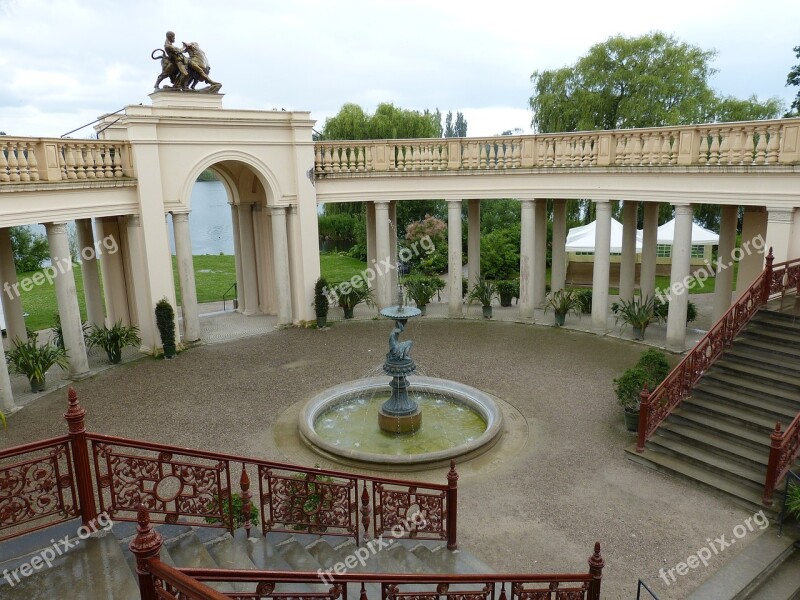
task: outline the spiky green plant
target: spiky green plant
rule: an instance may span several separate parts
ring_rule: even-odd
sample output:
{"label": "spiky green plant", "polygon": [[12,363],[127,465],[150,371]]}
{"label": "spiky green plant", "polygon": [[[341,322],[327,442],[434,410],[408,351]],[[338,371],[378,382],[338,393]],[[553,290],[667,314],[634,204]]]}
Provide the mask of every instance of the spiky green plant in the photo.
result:
{"label": "spiky green plant", "polygon": [[91,347],[99,346],[108,353],[109,360],[112,364],[116,364],[120,362],[122,349],[129,346],[138,346],[141,342],[138,326],[124,326],[120,319],[110,328],[104,325],[101,327],[94,327],[90,332],[88,336],[88,345]]}
{"label": "spiky green plant", "polygon": [[66,370],[69,365],[67,354],[65,350],[54,345],[49,340],[45,343],[40,345],[35,338],[30,338],[24,342],[18,338],[13,341],[13,348],[7,352],[7,361],[15,372],[27,376],[31,382],[43,383],[45,379],[45,374],[52,366],[56,365]]}

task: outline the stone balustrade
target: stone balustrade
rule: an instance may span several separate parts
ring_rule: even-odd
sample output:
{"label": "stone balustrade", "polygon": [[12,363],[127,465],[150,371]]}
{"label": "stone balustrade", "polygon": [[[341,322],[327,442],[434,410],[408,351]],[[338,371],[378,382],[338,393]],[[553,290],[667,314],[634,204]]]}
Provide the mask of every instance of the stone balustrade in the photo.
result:
{"label": "stone balustrade", "polygon": [[763,121],[709,124],[672,127],[480,138],[455,138],[398,140],[320,141],[315,144],[315,175],[321,177],[376,172],[419,172],[473,170],[485,171],[563,167],[579,168],[602,167],[636,167],[693,166],[705,167],[797,164],[800,160],[800,118]]}
{"label": "stone balustrade", "polygon": [[115,179],[134,176],[131,160],[130,145],[126,142],[115,141],[38,138],[27,138],[0,136],[0,185],[47,181],[59,181]]}

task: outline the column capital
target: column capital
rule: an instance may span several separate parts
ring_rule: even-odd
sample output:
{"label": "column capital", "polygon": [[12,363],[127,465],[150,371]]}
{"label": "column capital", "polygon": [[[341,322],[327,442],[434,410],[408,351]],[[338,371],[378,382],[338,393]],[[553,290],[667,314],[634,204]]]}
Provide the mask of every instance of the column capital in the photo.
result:
{"label": "column capital", "polygon": [[67,222],[52,222],[50,223],[46,223],[45,226],[48,233],[59,234],[67,234]]}
{"label": "column capital", "polygon": [[793,207],[781,206],[767,206],[768,222],[792,223],[794,218],[794,213],[795,209]]}
{"label": "column capital", "polygon": [[270,208],[270,214],[274,216],[285,216],[285,215],[287,211],[287,207],[285,206],[273,206],[271,207]]}
{"label": "column capital", "polygon": [[611,199],[592,199],[591,201],[599,206],[610,206]]}
{"label": "column capital", "polygon": [[611,209],[611,205],[609,200],[594,201],[592,202],[596,202],[596,208],[595,206],[596,211],[601,212],[609,212],[610,214]]}
{"label": "column capital", "polygon": [[373,203],[375,207],[376,210],[380,209],[381,210],[388,210],[390,202],[389,200],[374,200]]}
{"label": "column capital", "polygon": [[456,207],[456,206],[460,208],[461,204],[462,204],[462,200],[454,200],[450,199],[452,200],[447,200],[448,208],[452,207]]}
{"label": "column capital", "polygon": [[[141,227],[141,219],[140,215],[136,214],[137,215],[128,215],[127,220],[127,225],[129,228],[133,227],[137,228]],[[174,214],[173,217],[174,220]]]}
{"label": "column capital", "polygon": [[173,222],[188,222],[189,215],[189,211],[183,212],[179,212],[171,211],[172,213]]}
{"label": "column capital", "polygon": [[673,203],[674,208],[676,216],[679,215],[693,215],[693,208],[692,204],[688,203]]}

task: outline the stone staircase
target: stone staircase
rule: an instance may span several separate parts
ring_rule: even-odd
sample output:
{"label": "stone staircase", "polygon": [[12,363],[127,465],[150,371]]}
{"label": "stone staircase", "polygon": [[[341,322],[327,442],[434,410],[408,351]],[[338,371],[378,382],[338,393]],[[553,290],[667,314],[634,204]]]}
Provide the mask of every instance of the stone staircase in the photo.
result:
{"label": "stone staircase", "polygon": [[[689,398],[662,423],[650,440],[642,454],[637,454],[633,447],[627,449],[628,457],[647,466],[683,477],[726,494],[735,502],[755,512],[762,509],[761,500],[769,455],[770,435],[778,421],[785,428],[800,411],[800,320],[791,315],[769,310],[761,310],[736,339],[731,349],[725,353],[702,378]],[[776,491],[775,506],[780,506],[782,496]]]}
{"label": "stone staircase", "polygon": [[[30,563],[45,548],[53,546],[51,541],[75,536],[81,522],[77,520],[1,543],[0,546],[0,597],[4,600],[40,600],[56,598],[85,599],[136,600],[140,598],[135,569],[135,559],[128,549],[128,543],[135,533],[135,523],[116,523],[109,534],[80,541],[79,545],[55,560],[52,568],[44,567],[17,582],[12,571]],[[346,561],[357,549],[355,541],[349,538],[322,535],[271,533],[264,537],[254,528],[249,539],[242,528],[233,534],[217,529],[163,525],[154,527],[165,539],[160,555],[163,562],[178,567],[312,571],[331,569],[337,563]],[[493,573],[490,568],[468,552],[447,550],[445,542],[397,540],[387,536],[388,545],[366,558],[363,566],[358,562],[351,572],[423,573]],[[320,583],[278,583],[274,592],[325,592],[331,586]],[[255,592],[255,584],[221,583],[211,585],[223,593]],[[380,584],[366,584],[369,599],[380,600]],[[348,585],[348,600],[359,600],[359,585]]]}

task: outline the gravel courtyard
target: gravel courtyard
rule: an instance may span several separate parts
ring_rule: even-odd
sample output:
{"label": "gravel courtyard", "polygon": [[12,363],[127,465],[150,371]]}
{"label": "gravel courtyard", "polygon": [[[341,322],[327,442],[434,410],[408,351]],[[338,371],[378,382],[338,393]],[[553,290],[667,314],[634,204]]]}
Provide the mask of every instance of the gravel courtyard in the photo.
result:
{"label": "gravel courtyard", "polygon": [[[424,318],[408,323],[407,336],[414,340],[413,356],[425,375],[455,379],[494,395],[513,406],[527,421],[529,436],[510,451],[502,442],[491,453],[459,467],[459,544],[501,572],[584,572],[595,541],[600,541],[606,562],[602,596],[611,599],[635,597],[636,580],[641,577],[664,599],[683,598],[752,539],[745,538],[733,549],[714,558],[708,567],[695,569],[668,587],[659,577],[659,567],[672,568],[713,538],[729,532],[751,515],[723,498],[681,480],[640,467],[626,459],[623,450],[634,438],[624,430],[611,380],[632,364],[645,348],[633,342],[555,328],[508,323]],[[390,323],[376,320],[338,324],[324,331],[290,328],[236,341],[195,347],[169,362],[143,358],[73,384],[88,415],[88,430],[190,447],[328,467],[332,463],[277,444],[274,428],[286,411],[328,386],[363,376],[382,364]],[[61,388],[33,402],[9,418],[9,428],[0,435],[3,448],[65,433],[66,390]],[[444,483],[446,469],[409,476]]]}

